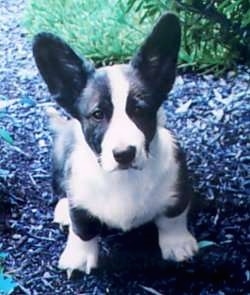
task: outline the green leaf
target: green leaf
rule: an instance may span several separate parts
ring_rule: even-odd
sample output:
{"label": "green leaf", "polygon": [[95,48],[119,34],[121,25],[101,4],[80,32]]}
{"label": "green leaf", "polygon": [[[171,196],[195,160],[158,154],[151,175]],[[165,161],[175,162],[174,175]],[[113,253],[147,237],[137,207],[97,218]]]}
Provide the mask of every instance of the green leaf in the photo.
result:
{"label": "green leaf", "polygon": [[183,49],[182,49],[180,53],[180,59],[188,63],[192,63],[193,61],[190,55]]}
{"label": "green leaf", "polygon": [[200,241],[198,244],[199,249],[205,248],[208,247],[215,245],[217,245],[215,242],[206,240],[202,240],[204,241]]}
{"label": "green leaf", "polygon": [[10,144],[13,145],[14,141],[10,134],[9,133],[9,132],[4,129],[0,128],[0,138],[1,138]]}
{"label": "green leaf", "polygon": [[0,295],[7,295],[11,294],[14,290],[16,288],[17,284],[18,283],[14,282],[12,278],[8,276],[6,276],[2,273],[0,273]]}

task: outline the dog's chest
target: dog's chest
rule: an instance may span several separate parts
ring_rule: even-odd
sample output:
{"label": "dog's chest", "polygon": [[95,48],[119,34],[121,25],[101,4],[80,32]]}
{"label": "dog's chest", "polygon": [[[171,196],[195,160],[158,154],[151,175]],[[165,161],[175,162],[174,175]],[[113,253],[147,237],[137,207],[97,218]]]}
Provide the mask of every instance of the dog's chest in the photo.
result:
{"label": "dog's chest", "polygon": [[122,182],[116,179],[116,181],[104,184],[98,183],[88,183],[88,189],[83,189],[81,193],[74,197],[74,203],[78,206],[86,209],[101,220],[110,226],[119,228],[126,230],[140,225],[152,219],[158,213],[163,211],[166,200],[161,194],[162,194],[163,189],[151,184],[153,180],[143,179],[143,181],[137,177],[133,176],[129,181],[123,180]]}
{"label": "dog's chest", "polygon": [[162,213],[168,205],[171,205],[171,197],[174,193],[174,185],[176,181],[176,171],[177,167],[173,166],[171,171],[168,173],[159,167],[157,169],[153,165],[152,169],[146,169],[143,171],[123,171],[112,173],[104,177],[93,171],[89,170],[87,174],[78,171],[77,165],[72,168],[72,178],[70,181],[70,190],[69,194],[72,200],[73,205],[77,207],[86,209],[92,214],[108,225],[114,227],[124,230],[128,230],[143,224],[151,220],[156,216]]}

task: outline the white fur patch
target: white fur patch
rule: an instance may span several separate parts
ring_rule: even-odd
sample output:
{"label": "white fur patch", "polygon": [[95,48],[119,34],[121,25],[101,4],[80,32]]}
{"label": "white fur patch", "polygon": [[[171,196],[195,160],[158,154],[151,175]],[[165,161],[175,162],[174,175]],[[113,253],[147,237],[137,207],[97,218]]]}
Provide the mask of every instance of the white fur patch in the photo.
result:
{"label": "white fur patch", "polygon": [[129,83],[126,78],[121,69],[121,66],[117,65],[111,67],[107,67],[106,70],[109,79],[111,90],[111,97],[113,105],[113,114],[107,130],[104,136],[102,144],[102,150],[101,161],[103,169],[107,171],[112,171],[116,169],[118,165],[113,156],[113,150],[116,149],[121,150],[125,149],[130,146],[136,147],[136,155],[134,165],[139,168],[142,166],[146,159],[145,144],[145,137],[143,133],[128,116],[126,113],[126,104],[129,91]]}
{"label": "white fur patch", "polygon": [[156,220],[156,223],[158,227],[159,235],[159,243],[161,250],[163,259],[169,259],[177,261],[181,261],[186,260],[190,258],[198,251],[198,247],[197,243],[195,239],[188,230],[186,223],[186,218],[187,210],[177,217],[173,218],[168,218],[164,216],[161,217]]}

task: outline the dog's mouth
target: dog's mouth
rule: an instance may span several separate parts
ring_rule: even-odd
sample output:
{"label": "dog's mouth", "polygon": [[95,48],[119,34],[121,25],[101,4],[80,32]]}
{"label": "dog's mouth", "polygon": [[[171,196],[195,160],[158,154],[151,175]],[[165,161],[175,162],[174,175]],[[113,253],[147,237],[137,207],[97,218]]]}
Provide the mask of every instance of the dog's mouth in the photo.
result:
{"label": "dog's mouth", "polygon": [[99,156],[97,159],[98,165],[99,163],[100,168],[104,169],[105,171],[110,173],[114,172],[125,171],[123,172],[130,171],[139,171],[143,170],[144,164],[136,161],[133,161],[129,163],[118,163],[111,165],[114,166],[107,169],[104,164],[103,166],[102,159],[101,155],[99,155]]}
{"label": "dog's mouth", "polygon": [[[142,167],[139,166],[133,163],[129,163],[131,164],[119,164],[111,170],[108,172],[122,171],[126,171],[133,170],[138,171],[142,170]],[[99,163],[100,167],[102,167],[102,163],[100,157],[98,160],[98,165]]]}
{"label": "dog's mouth", "polygon": [[141,170],[141,168],[134,164],[120,164],[113,170],[130,170],[128,169],[137,170]]}

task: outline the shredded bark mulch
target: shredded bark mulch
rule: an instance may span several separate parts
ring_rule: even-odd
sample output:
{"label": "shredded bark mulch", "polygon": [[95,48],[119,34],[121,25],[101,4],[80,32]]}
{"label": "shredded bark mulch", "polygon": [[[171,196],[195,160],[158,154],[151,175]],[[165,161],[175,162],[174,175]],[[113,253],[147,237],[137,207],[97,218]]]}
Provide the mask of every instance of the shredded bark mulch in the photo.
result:
{"label": "shredded bark mulch", "polygon": [[101,246],[100,268],[88,276],[80,273],[75,274],[73,280],[67,280],[66,274],[57,268],[57,262],[66,240],[66,231],[61,231],[53,222],[53,209],[59,197],[53,195],[51,190],[50,157],[52,140],[44,107],[56,105],[51,100],[44,84],[39,76],[32,57],[31,46],[19,22],[24,4],[22,0],[17,0],[14,5],[12,1],[0,1],[0,45],[1,49],[0,78],[0,101],[2,108],[0,114],[0,127],[6,129],[14,139],[14,146],[0,140],[0,235],[0,252],[9,253],[5,263],[5,272],[11,275],[18,284],[13,294],[49,295],[58,294],[179,294],[219,294],[249,294],[248,286],[250,278],[250,189],[249,172],[250,156],[249,151],[250,69],[242,66],[220,78],[216,78],[212,75],[187,74],[178,77],[174,88],[164,105],[166,111],[167,125],[176,135],[187,154],[189,168],[195,191],[195,201],[190,220],[190,227],[201,244],[201,249],[198,255],[191,261],[180,263],[163,262],[160,257],[155,227],[149,225],[126,234],[116,232],[106,237]]}

